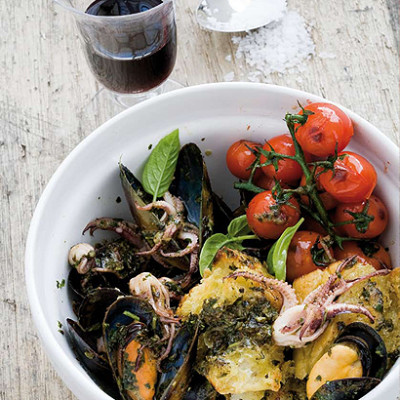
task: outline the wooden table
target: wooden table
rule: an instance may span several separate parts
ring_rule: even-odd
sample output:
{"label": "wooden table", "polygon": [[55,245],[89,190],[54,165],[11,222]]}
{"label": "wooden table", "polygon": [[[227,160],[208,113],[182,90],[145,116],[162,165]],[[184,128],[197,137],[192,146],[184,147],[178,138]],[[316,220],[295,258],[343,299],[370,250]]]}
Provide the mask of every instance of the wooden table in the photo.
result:
{"label": "wooden table", "polygon": [[[0,400],[69,400],[75,398],[56,375],[43,351],[31,319],[24,282],[24,251],[26,235],[31,217],[40,195],[54,171],[71,150],[89,133],[120,110],[101,96],[94,96],[99,88],[89,71],[79,47],[78,37],[70,18],[49,0],[2,1],[0,3],[0,158],[1,162],[0,303]],[[399,143],[399,47],[398,0],[289,0],[289,7],[303,15],[312,26],[312,33],[316,46],[316,56],[306,64],[307,70],[301,74],[269,75],[263,81],[296,88],[318,94],[352,109],[378,127],[395,142]],[[225,75],[233,70],[236,80],[246,80],[246,72],[250,70],[242,61],[227,62],[224,57],[236,54],[229,35],[205,32],[196,25],[193,12],[197,0],[177,0],[179,39],[179,56],[173,77],[187,85],[223,81]],[[334,53],[336,58],[322,58],[317,55],[322,52]]]}

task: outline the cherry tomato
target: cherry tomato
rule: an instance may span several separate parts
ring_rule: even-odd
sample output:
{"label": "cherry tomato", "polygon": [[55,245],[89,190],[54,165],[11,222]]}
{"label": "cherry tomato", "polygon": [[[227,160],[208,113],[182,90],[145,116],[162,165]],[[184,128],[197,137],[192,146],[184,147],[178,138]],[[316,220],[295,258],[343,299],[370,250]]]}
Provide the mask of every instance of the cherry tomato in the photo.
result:
{"label": "cherry tomato", "polygon": [[[253,181],[255,185],[264,189],[268,190],[272,190],[275,185],[275,180],[271,177],[269,177],[262,173],[258,174],[256,174]],[[288,188],[288,186],[283,184],[281,186],[284,188]]]}
{"label": "cherry tomato", "polygon": [[[278,160],[278,171],[275,171],[273,164],[261,168],[266,176],[273,178],[274,177],[282,182],[290,184],[296,183],[300,178],[302,174],[301,166],[296,161],[288,159]],[[285,134],[283,135],[277,136],[268,141],[263,147],[264,151],[269,151],[273,150],[278,153],[293,156],[295,155],[295,150],[293,141],[290,135]],[[266,157],[262,155],[260,159],[261,164],[266,161]],[[305,158],[309,159],[308,154]]]}
{"label": "cherry tomato", "polygon": [[226,160],[227,166],[231,173],[238,178],[245,180],[249,179],[251,172],[250,168],[251,164],[255,161],[256,157],[248,147],[255,149],[263,146],[259,143],[246,140],[239,140],[231,145],[227,152],[226,156]]}
{"label": "cherry tomato", "polygon": [[[315,270],[321,267],[314,263],[311,250],[318,240],[322,239],[320,233],[309,231],[297,231],[295,234],[290,244],[288,252],[286,265],[287,267],[287,281],[292,282],[299,277]],[[330,257],[333,258],[333,251],[329,248]],[[318,244],[317,248],[322,249],[321,245]]]}
{"label": "cherry tomato", "polygon": [[274,198],[272,192],[270,190],[257,194],[250,202],[246,213],[249,226],[260,237],[267,239],[273,239],[278,238],[287,227],[295,225],[299,219],[300,215],[299,206],[295,198],[290,199],[290,205],[286,204],[278,206]]}
{"label": "cherry tomato", "polygon": [[[315,113],[310,115],[304,125],[296,125],[296,137],[303,150],[313,155],[324,157],[335,154],[335,148],[337,142],[337,151],[340,152],[347,146],[350,141],[354,131],[352,122],[348,116],[340,109],[332,104],[324,103],[312,103],[304,108]],[[303,114],[302,109],[298,114]]]}
{"label": "cherry tomato", "polygon": [[336,209],[334,220],[335,223],[340,223],[354,220],[354,217],[346,211],[354,213],[361,213],[366,205],[367,200],[368,202],[368,208],[367,215],[373,217],[373,220],[365,224],[366,231],[364,233],[357,230],[355,224],[346,224],[341,226],[341,230],[348,236],[358,238],[373,238],[381,234],[386,228],[388,221],[388,212],[384,203],[375,195],[371,195],[369,199],[361,202],[344,204],[340,204]]}
{"label": "cherry tomato", "polygon": [[373,166],[363,157],[355,153],[347,151],[338,155],[346,155],[343,159],[338,159],[334,165],[334,173],[330,170],[320,175],[319,180],[325,190],[340,202],[345,203],[350,203],[362,201],[370,197],[376,185],[377,175]]}
{"label": "cherry tomato", "polygon": [[[329,210],[333,209],[337,206],[338,202],[337,201],[332,195],[325,191],[320,183],[318,178],[317,177],[316,184],[317,190],[320,198],[323,204],[325,209],[329,211]],[[309,200],[308,196],[302,194],[301,198],[302,202],[306,205],[309,205]],[[300,186],[305,186],[306,182],[306,178],[305,175],[303,175],[300,182]]]}
{"label": "cherry tomato", "polygon": [[334,254],[336,259],[340,260],[356,255],[362,261],[360,262],[365,262],[373,266],[377,270],[385,268],[392,269],[392,264],[391,259],[389,254],[380,244],[376,243],[368,242],[363,242],[349,241],[343,243],[343,249],[337,248],[335,249]]}
{"label": "cherry tomato", "polygon": [[317,233],[321,235],[323,237],[328,235],[328,233],[324,227],[311,217],[306,214],[304,216],[303,214],[304,220],[304,221],[302,225],[301,225],[304,230],[312,231]]}

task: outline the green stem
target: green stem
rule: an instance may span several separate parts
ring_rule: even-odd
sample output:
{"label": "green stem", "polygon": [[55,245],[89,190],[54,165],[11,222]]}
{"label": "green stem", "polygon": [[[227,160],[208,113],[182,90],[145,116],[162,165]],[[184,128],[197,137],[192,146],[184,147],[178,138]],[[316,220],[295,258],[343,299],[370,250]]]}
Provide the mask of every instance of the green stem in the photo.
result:
{"label": "green stem", "polygon": [[241,236],[233,238],[229,241],[232,241],[234,242],[241,241],[255,239],[259,239],[259,237],[255,235],[243,235],[245,236]]}
{"label": "green stem", "polygon": [[252,192],[256,193],[260,193],[265,191],[265,189],[259,187],[250,182],[235,182],[234,184],[234,188],[239,189],[243,189]]}
{"label": "green stem", "polygon": [[308,194],[312,201],[315,207],[324,226],[327,230],[328,234],[333,237],[337,237],[336,236],[332,228],[332,223],[327,213],[319,196],[316,188],[313,181],[313,175],[308,166],[305,158],[304,153],[295,136],[294,122],[298,123],[299,119],[299,115],[293,115],[288,113],[285,117],[286,122],[294,143],[297,161],[301,167],[306,178],[306,185],[308,188]]}

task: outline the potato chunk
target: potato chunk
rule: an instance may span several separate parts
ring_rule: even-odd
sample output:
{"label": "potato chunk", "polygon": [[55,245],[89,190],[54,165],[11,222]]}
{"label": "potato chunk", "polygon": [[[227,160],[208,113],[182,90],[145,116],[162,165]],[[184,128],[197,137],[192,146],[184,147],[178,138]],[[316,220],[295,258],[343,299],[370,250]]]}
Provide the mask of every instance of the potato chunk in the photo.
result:
{"label": "potato chunk", "polygon": [[[342,314],[337,316],[332,320],[323,334],[316,340],[305,347],[294,350],[295,370],[295,377],[303,380],[310,372],[315,363],[327,352],[340,333],[341,327],[357,321],[370,325],[377,331],[384,341],[389,355],[395,352],[400,346],[400,268],[396,268],[388,275],[373,278],[357,284],[338,298],[337,302],[351,304],[362,305],[369,309],[375,319],[373,325],[366,316],[359,314]],[[326,282],[329,276],[336,271],[338,263],[334,263],[324,270],[316,270],[295,280],[293,286],[300,301],[304,300],[309,293],[320,285]],[[374,271],[373,267],[364,263],[357,263],[352,267],[341,272],[345,279],[352,279],[369,274]]]}
{"label": "potato chunk", "polygon": [[[242,277],[235,279],[223,279],[236,270],[250,271],[269,276],[265,268],[259,261],[236,250],[224,249],[218,253],[211,270],[207,270],[201,283],[190,291],[182,300],[176,313],[185,320],[193,315],[201,315],[203,319],[207,312],[208,322],[204,332],[199,336],[198,350],[197,369],[204,374],[218,392],[222,394],[240,394],[247,393],[245,397],[254,398],[258,394],[251,395],[246,392],[262,392],[266,390],[278,391],[282,381],[281,365],[283,361],[283,348],[274,345],[271,336],[272,332],[271,328],[274,317],[263,317],[257,308],[259,305],[267,314],[270,309],[276,317],[282,305],[282,299],[280,294],[272,290],[265,290],[257,283]],[[236,309],[238,314],[237,322],[230,325],[231,315],[235,315]],[[215,335],[220,335],[217,340]],[[218,344],[214,349],[214,343]]]}

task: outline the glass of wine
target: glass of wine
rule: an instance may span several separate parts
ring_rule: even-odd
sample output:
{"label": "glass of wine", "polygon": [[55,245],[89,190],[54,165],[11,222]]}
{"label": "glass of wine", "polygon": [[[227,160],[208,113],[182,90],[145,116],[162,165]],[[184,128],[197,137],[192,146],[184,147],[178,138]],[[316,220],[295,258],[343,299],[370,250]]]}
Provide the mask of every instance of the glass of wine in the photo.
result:
{"label": "glass of wine", "polygon": [[177,49],[177,42],[174,4],[173,0],[97,0],[93,2],[82,0],[53,0],[74,16],[80,35],[88,63],[92,72],[96,78],[121,106],[128,107],[155,95],[182,87],[178,82],[168,79],[175,65]]}

